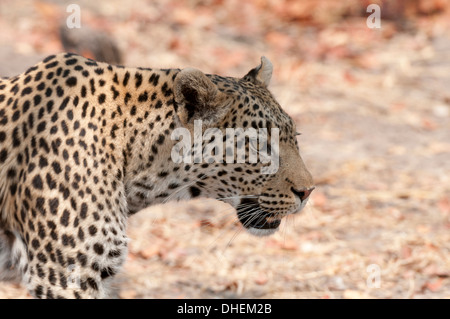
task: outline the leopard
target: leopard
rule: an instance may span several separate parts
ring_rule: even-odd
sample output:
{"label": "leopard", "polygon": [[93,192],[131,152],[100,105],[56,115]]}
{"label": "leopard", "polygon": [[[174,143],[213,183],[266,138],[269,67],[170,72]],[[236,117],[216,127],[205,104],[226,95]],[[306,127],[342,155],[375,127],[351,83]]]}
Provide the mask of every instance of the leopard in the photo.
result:
{"label": "leopard", "polygon": [[[132,215],[149,206],[166,202],[204,197],[226,202],[236,210],[236,224],[256,236],[269,236],[277,231],[283,218],[300,212],[305,206],[314,187],[313,179],[300,154],[295,122],[282,108],[268,88],[273,72],[273,64],[265,57],[261,57],[261,62],[242,77],[223,76],[205,73],[196,68],[167,69],[111,65],[71,53],[64,52],[49,56],[20,75],[0,80],[0,279],[19,281],[34,298],[111,298],[111,282],[123,266],[128,252],[127,221]],[[246,161],[242,163],[223,161],[174,161],[171,154],[177,141],[171,134],[181,128],[193,133],[198,122],[204,129],[216,128],[225,133],[227,128],[267,129],[269,139],[273,128],[277,130],[279,168],[263,175],[262,171],[267,163]],[[240,146],[249,152],[250,140],[244,138]]]}

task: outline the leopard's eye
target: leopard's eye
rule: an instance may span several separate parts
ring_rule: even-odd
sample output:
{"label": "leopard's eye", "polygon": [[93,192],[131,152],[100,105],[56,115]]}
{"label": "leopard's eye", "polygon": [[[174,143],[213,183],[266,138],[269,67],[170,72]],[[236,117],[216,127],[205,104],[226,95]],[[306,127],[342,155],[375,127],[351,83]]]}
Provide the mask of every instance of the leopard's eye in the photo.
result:
{"label": "leopard's eye", "polygon": [[303,133],[297,132],[296,131],[295,136],[298,136],[302,134]]}

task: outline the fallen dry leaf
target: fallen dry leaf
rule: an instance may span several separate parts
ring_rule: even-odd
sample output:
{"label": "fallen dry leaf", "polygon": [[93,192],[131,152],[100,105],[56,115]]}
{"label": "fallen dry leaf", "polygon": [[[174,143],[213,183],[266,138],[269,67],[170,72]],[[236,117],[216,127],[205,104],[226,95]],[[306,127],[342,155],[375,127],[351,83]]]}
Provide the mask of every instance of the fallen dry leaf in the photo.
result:
{"label": "fallen dry leaf", "polygon": [[437,127],[437,126],[436,122],[430,119],[425,119],[427,118],[423,119],[422,120],[422,128],[429,131],[435,130]]}
{"label": "fallen dry leaf", "polygon": [[149,259],[159,255],[160,251],[160,247],[154,246],[150,246],[140,251],[140,256],[145,259]]}
{"label": "fallen dry leaf", "polygon": [[284,239],[280,240],[276,239],[270,239],[266,241],[266,243],[267,247],[285,250],[292,251],[297,250],[298,248],[298,243],[295,241],[291,239]]}
{"label": "fallen dry leaf", "polygon": [[373,297],[363,292],[354,290],[345,290],[343,295],[345,299],[373,299]]}
{"label": "fallen dry leaf", "polygon": [[441,198],[438,203],[438,206],[439,210],[443,216],[448,216],[450,213],[450,199],[447,197],[443,198]]}
{"label": "fallen dry leaf", "polygon": [[131,289],[126,289],[128,290],[121,290],[119,293],[119,297],[122,299],[135,299],[137,295],[137,293],[136,291]]}
{"label": "fallen dry leaf", "polygon": [[265,285],[268,281],[268,277],[264,274],[262,273],[261,272],[255,280],[255,283],[258,285]]}
{"label": "fallen dry leaf", "polygon": [[433,281],[426,282],[422,287],[421,287],[423,291],[423,289],[427,289],[431,291],[431,292],[435,292],[439,291],[442,287],[442,284],[444,280],[443,278],[439,278]]}
{"label": "fallen dry leaf", "polygon": [[326,196],[323,192],[319,190],[315,190],[311,195],[311,203],[316,207],[320,209],[324,209],[327,205],[328,204],[328,200]]}

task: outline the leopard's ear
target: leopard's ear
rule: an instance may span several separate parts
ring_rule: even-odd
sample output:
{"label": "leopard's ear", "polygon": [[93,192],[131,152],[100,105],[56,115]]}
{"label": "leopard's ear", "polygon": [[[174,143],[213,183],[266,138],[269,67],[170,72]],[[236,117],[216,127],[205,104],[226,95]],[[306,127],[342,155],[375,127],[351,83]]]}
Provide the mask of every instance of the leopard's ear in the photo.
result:
{"label": "leopard's ear", "polygon": [[269,84],[272,76],[273,69],[273,65],[272,64],[266,57],[262,56],[261,58],[261,62],[259,66],[251,70],[245,75],[243,79],[246,80],[253,82],[253,83],[262,85],[266,88]]}
{"label": "leopard's ear", "polygon": [[179,72],[175,78],[174,89],[175,100],[178,106],[178,111],[181,122],[185,125],[193,124],[194,120],[202,120],[205,125],[210,126],[215,124],[223,118],[228,111],[230,104],[225,94],[218,90],[217,86],[201,71],[193,68],[186,68]]}

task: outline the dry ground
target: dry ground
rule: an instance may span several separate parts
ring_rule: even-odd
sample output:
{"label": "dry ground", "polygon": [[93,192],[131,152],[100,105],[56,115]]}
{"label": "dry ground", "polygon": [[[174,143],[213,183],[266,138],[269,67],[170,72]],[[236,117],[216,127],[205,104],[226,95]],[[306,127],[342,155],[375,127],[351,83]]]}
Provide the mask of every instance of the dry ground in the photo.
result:
{"label": "dry ground", "polygon": [[[275,72],[271,89],[281,104],[295,120],[302,134],[299,139],[302,156],[316,180],[317,186],[307,207],[300,215],[284,221],[278,233],[270,238],[255,238],[243,232],[235,222],[233,209],[214,200],[204,199],[149,208],[132,217],[129,223],[130,253],[126,264],[115,285],[120,298],[450,298],[450,122],[450,37],[444,24],[419,24],[420,28],[401,33],[387,22],[381,30],[368,30],[362,18],[324,28],[303,28],[264,19],[274,19],[270,14],[251,22],[258,0],[240,7],[238,1],[226,1],[223,10],[212,11],[210,7],[194,9],[183,1],[157,5],[146,1],[135,1],[136,5],[124,8],[111,0],[95,7],[88,1],[80,1],[89,23],[101,26],[115,36],[125,53],[125,64],[158,67],[194,66],[211,73],[239,76],[258,63],[259,55],[264,54],[273,61]],[[13,1],[7,0],[0,5],[1,50],[0,75],[9,75],[20,72],[42,56],[61,49],[50,23],[39,24],[44,14],[57,15],[51,1],[42,2],[23,1],[21,7]],[[0,298],[28,298],[24,289],[14,284],[0,283]],[[380,270],[378,289],[370,285],[370,266]],[[238,23],[225,23],[233,15]]]}

